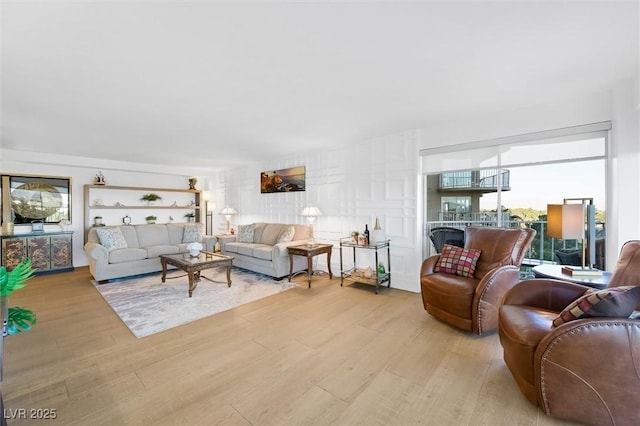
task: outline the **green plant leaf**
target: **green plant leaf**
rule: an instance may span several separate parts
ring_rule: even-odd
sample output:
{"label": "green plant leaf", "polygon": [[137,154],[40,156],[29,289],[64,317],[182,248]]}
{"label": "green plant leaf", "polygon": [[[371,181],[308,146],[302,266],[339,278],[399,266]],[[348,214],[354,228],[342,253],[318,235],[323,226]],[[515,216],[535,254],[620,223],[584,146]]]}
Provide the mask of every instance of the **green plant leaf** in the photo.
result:
{"label": "green plant leaf", "polygon": [[24,282],[33,276],[35,271],[32,267],[32,260],[27,258],[20,262],[13,270],[7,273],[2,267],[6,275],[6,279],[1,276],[3,271],[0,271],[0,296],[8,296],[15,290],[20,289],[25,287]]}
{"label": "green plant leaf", "polygon": [[20,332],[29,330],[31,326],[36,324],[36,315],[30,310],[18,307],[8,307],[7,329],[8,335],[12,335]]}

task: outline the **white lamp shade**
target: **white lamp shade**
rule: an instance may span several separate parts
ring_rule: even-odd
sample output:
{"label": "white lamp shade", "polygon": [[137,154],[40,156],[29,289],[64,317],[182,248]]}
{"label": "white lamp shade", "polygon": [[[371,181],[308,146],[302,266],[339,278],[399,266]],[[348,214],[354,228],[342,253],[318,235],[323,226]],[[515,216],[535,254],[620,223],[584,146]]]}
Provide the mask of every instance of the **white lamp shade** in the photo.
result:
{"label": "white lamp shade", "polygon": [[322,212],[317,207],[313,206],[307,206],[302,209],[300,213],[301,216],[314,217],[316,217],[322,215]]}
{"label": "white lamp shade", "polygon": [[227,216],[236,215],[237,213],[235,209],[231,207],[224,207],[220,213],[221,214]]}
{"label": "white lamp shade", "polygon": [[569,204],[553,205],[549,204],[547,211],[547,234],[551,237],[561,239],[585,239],[585,218],[582,204]]}

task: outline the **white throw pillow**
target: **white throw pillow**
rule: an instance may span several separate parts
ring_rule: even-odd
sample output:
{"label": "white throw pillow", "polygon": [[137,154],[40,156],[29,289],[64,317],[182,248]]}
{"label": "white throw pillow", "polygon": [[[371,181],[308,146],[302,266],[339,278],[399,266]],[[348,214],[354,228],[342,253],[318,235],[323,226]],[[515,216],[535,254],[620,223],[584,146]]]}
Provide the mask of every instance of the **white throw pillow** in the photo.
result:
{"label": "white throw pillow", "polygon": [[101,228],[96,231],[100,240],[101,244],[109,251],[126,248],[128,247],[127,243],[120,229],[121,228]]}
{"label": "white throw pillow", "polygon": [[283,229],[278,237],[277,243],[281,243],[288,242],[292,241],[295,233],[295,227],[291,225],[291,226],[286,227]]}
{"label": "white throw pillow", "polygon": [[187,243],[200,242],[202,241],[202,237],[199,226],[195,224],[185,224],[183,234],[183,243]]}
{"label": "white throw pillow", "polygon": [[237,242],[254,243],[254,236],[255,224],[251,224],[249,225],[238,225]]}

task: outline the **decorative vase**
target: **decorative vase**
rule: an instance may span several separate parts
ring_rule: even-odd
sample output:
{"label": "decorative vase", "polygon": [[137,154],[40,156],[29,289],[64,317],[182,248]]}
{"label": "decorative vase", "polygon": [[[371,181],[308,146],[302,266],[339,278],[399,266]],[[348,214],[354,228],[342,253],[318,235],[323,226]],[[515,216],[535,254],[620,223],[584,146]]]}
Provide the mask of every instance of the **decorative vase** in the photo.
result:
{"label": "decorative vase", "polygon": [[371,242],[373,244],[380,243],[378,242],[383,242],[385,239],[384,233],[380,225],[379,219],[380,218],[376,217],[375,224],[370,236]]}

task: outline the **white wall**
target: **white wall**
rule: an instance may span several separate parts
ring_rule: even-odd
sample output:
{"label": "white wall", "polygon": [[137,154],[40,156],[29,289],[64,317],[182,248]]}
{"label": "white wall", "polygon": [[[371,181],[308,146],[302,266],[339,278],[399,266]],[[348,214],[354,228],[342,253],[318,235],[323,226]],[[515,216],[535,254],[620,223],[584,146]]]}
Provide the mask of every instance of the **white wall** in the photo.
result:
{"label": "white wall", "polygon": [[[392,287],[415,291],[419,291],[416,271],[419,266],[420,243],[418,232],[417,177],[419,132],[414,130],[374,139],[336,149],[286,156],[277,161],[271,161],[222,172],[213,189],[216,194],[226,193],[226,203],[238,210],[238,215],[234,220],[234,225],[263,221],[290,223],[304,223],[305,219],[298,214],[303,207],[309,204],[319,207],[323,214],[315,221],[314,234],[319,241],[333,243],[332,272],[339,276],[340,264],[339,240],[355,230],[362,232],[367,223],[371,230],[377,216],[380,220],[383,230],[391,242],[391,257]],[[260,172],[285,168],[306,165],[306,192],[260,194]],[[376,261],[363,254],[359,261],[373,267]],[[325,255],[317,260],[319,268],[325,268]]]}

